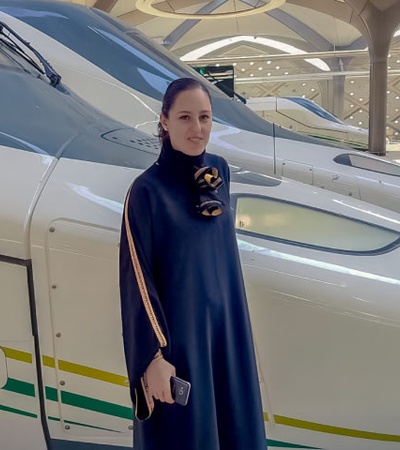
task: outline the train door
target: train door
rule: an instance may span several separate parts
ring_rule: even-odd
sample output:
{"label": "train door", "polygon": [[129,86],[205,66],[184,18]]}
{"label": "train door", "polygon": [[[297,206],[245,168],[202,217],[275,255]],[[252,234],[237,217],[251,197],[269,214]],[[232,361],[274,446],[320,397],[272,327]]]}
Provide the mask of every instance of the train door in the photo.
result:
{"label": "train door", "polygon": [[34,448],[38,450],[43,450],[47,448],[43,434],[40,411],[40,394],[38,389],[35,350],[33,332],[33,324],[31,314],[32,303],[31,290],[29,286],[30,274],[30,266],[29,261],[0,256],[0,400],[0,426],[1,448],[7,450],[19,450],[23,448]]}

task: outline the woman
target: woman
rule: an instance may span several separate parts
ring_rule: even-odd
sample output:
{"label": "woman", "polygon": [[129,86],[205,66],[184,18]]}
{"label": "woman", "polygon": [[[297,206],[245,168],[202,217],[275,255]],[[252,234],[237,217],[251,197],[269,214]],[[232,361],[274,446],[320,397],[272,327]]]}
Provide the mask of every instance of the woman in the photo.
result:
{"label": "woman", "polygon": [[[126,198],[121,234],[120,259],[120,283],[124,344],[132,398],[135,408],[134,449],[142,450],[265,450],[266,444],[258,380],[249,317],[229,200],[229,170],[224,158],[206,153],[212,122],[211,100],[207,89],[196,79],[184,78],[171,82],[164,96],[159,126],[162,148],[158,161],[135,180]],[[187,406],[175,404],[171,393],[170,378],[176,375],[192,384]]]}

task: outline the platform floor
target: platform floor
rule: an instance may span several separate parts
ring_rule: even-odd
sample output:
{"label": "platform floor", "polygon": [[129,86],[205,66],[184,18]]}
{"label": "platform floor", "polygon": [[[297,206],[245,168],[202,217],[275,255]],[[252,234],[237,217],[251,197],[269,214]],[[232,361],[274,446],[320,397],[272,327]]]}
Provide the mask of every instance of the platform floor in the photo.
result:
{"label": "platform floor", "polygon": [[398,145],[392,150],[393,149],[388,149],[387,153],[386,151],[386,156],[383,157],[386,159],[390,159],[388,160],[394,161],[400,164],[400,145]]}

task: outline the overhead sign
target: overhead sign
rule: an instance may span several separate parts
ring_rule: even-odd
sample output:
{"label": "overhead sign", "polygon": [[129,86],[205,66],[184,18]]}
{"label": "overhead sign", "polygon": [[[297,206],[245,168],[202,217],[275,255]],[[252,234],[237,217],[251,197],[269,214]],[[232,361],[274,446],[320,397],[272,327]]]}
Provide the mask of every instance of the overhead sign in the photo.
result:
{"label": "overhead sign", "polygon": [[234,98],[235,95],[234,90],[234,65],[219,66],[207,65],[209,66],[192,67],[209,81],[230,97]]}

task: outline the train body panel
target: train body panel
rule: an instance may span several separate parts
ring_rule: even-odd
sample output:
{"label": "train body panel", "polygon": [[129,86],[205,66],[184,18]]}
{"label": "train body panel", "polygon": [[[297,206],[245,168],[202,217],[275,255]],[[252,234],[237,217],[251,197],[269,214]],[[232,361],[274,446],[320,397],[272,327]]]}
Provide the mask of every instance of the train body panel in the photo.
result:
{"label": "train body panel", "polygon": [[59,422],[52,425],[51,431],[53,439],[94,442],[110,445],[130,447],[132,438],[132,413],[123,351],[118,296],[118,253],[119,233],[124,195],[139,170],[62,158],[58,164],[41,197],[34,214],[31,230],[32,261],[37,289],[38,307],[46,319],[41,328],[47,330],[42,339],[48,343],[45,355],[54,359],[53,371],[48,371],[45,381],[47,387],[58,392],[58,397],[45,399],[49,408],[57,406]]}
{"label": "train body panel", "polygon": [[[159,144],[145,122],[136,130],[96,109],[62,84],[55,87],[0,41],[0,76],[6,107],[0,108],[0,379],[0,447],[5,450],[32,448],[39,450],[100,449],[132,448],[132,412],[123,352],[118,287],[118,244],[124,199],[130,183],[157,159]],[[231,167],[232,205],[255,339],[269,448],[316,448],[328,450],[395,450],[398,446],[399,399],[398,380],[400,361],[396,356],[400,337],[400,279],[396,265],[400,256],[400,215],[364,201],[294,181],[268,176],[263,172],[283,170],[275,166],[275,156],[285,142],[293,153],[286,157],[285,171],[300,163],[294,156],[298,145],[317,145],[305,140],[291,141],[289,135],[266,125],[265,134],[258,132],[263,125],[244,121],[248,129],[246,133],[231,123],[241,123],[241,109],[227,125],[222,119],[215,122],[210,149],[226,157]],[[297,171],[305,178],[318,176],[312,165],[304,161]],[[367,170],[379,186],[387,181],[373,167]],[[352,197],[363,196],[362,189],[354,182]],[[270,156],[261,153],[263,141],[272,148]],[[354,180],[349,173],[346,186],[351,186]],[[345,158],[337,164],[348,165]],[[37,16],[45,14],[36,8]]]}
{"label": "train body panel", "polygon": [[29,259],[29,243],[28,239],[29,225],[29,219],[40,191],[40,187],[44,180],[46,174],[50,169],[53,158],[47,155],[40,155],[23,151],[8,147],[0,146],[0,157],[2,161],[8,161],[0,166],[0,181],[1,203],[3,207],[1,227],[2,231],[0,235],[0,253],[4,256],[25,259]]}
{"label": "train body panel", "polygon": [[[275,163],[277,175],[289,178],[349,196],[399,212],[400,208],[400,165],[373,155],[368,155],[363,152],[349,152],[345,150],[340,151],[332,148],[324,148],[320,145],[300,142],[294,143],[285,137],[280,135],[278,130],[275,137]],[[315,152],[312,160],[306,161],[298,156],[310,150],[313,145]],[[326,164],[326,158],[331,160],[333,164]]]}
{"label": "train body panel", "polygon": [[[231,189],[234,202],[248,195],[280,202],[286,207],[301,205],[335,220],[344,213],[362,227],[367,218],[373,232],[363,239],[359,249],[343,254],[332,249],[297,247],[287,235],[285,243],[250,235],[238,225],[238,236],[262,382],[264,411],[270,419],[265,424],[270,441],[289,442],[334,450],[351,448],[376,449],[377,437],[396,438],[398,396],[393,392],[373,389],[383,371],[387,385],[395,386],[400,365],[393,355],[400,336],[400,312],[398,306],[400,283],[395,269],[399,256],[398,244],[390,244],[400,238],[400,217],[378,209],[370,210],[367,204],[316,190],[294,182],[274,182],[272,186],[245,186],[234,178]],[[142,170],[61,158],[43,192],[35,210],[31,228],[31,244],[38,308],[49,320],[41,325],[43,345],[54,342],[54,353],[49,345],[45,355],[54,357],[55,370],[45,380],[46,389],[58,389],[58,407],[60,423],[50,424],[53,439],[79,441],[84,439],[103,444],[129,446],[131,418],[122,348],[118,300],[118,238],[124,196],[131,182]],[[385,405],[379,420],[371,409],[373,405]],[[374,236],[381,230],[390,230],[388,239]],[[98,407],[96,411],[83,402],[88,397]],[[352,245],[355,236],[343,237],[344,245]],[[380,442],[380,448],[394,449],[394,443]],[[334,225],[320,235],[331,235]],[[54,406],[54,399],[47,399],[49,409]],[[320,228],[315,224],[308,236]],[[321,437],[313,428],[322,428]],[[383,244],[390,248],[379,250]],[[241,213],[236,204],[236,215]],[[379,301],[384,291],[384,302]]]}

